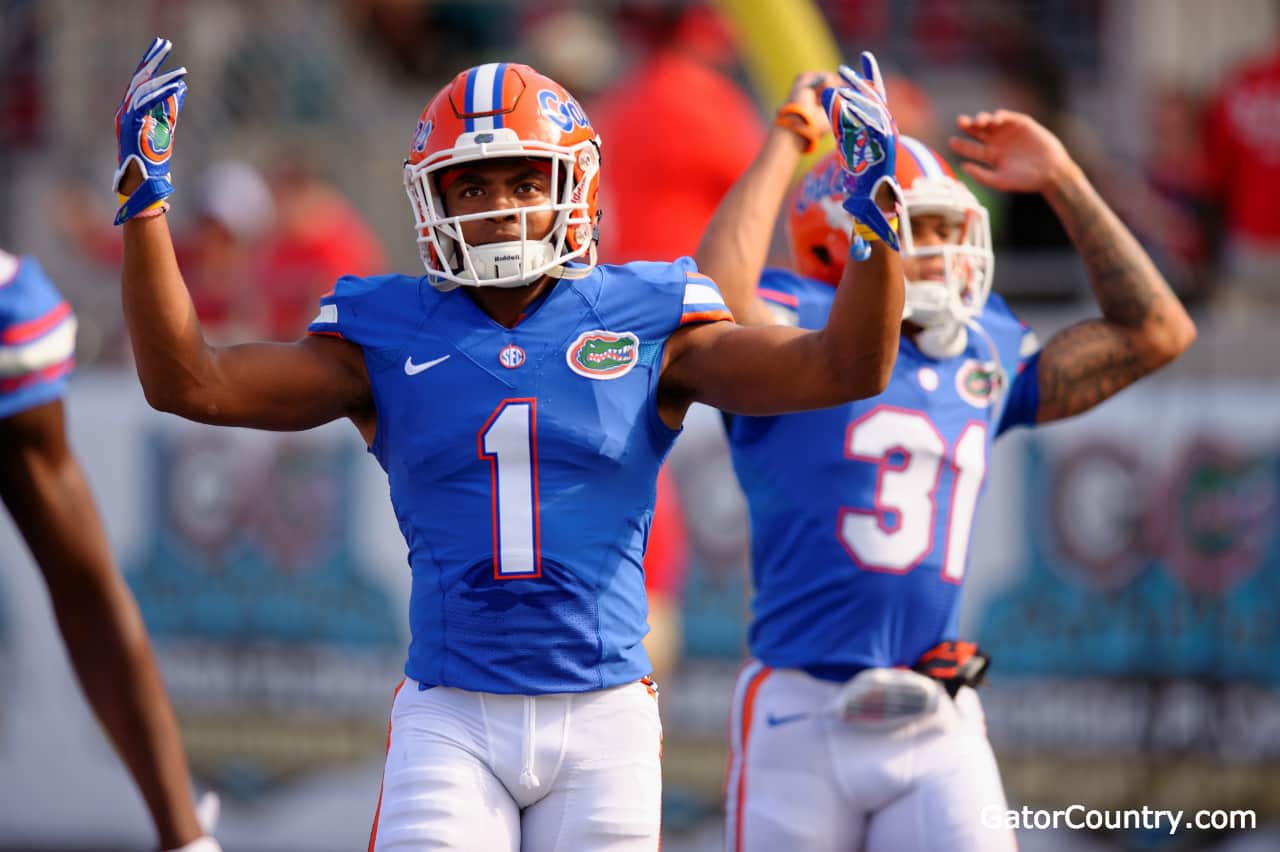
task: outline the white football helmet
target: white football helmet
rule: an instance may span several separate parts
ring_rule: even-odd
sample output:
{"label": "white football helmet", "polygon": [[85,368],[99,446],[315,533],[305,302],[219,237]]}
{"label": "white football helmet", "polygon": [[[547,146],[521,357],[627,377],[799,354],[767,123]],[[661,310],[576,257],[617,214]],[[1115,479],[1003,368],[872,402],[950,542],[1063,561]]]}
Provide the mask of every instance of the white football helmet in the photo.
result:
{"label": "white football helmet", "polygon": [[902,257],[915,259],[942,257],[942,279],[909,279],[905,292],[905,317],[923,328],[916,341],[925,354],[938,358],[952,357],[963,351],[967,343],[967,327],[981,313],[991,289],[995,265],[988,212],[936,152],[912,137],[900,136],[896,175],[903,191],[905,214],[909,222],[913,215],[937,214],[960,227],[957,243],[941,245],[916,245],[909,227],[900,226]]}

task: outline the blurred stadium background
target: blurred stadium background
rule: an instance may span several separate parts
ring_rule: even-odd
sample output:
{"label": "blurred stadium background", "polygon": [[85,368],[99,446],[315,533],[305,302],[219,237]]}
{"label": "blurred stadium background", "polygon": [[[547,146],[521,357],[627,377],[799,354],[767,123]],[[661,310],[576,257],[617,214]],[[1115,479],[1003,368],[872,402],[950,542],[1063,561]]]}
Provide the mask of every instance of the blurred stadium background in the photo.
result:
{"label": "blurred stadium background", "polygon": [[[1252,0],[720,0],[711,12],[673,0],[0,0],[0,246],[39,256],[80,315],[79,368],[69,396],[73,440],[94,484],[118,557],[147,616],[199,783],[223,794],[220,836],[228,852],[363,849],[377,794],[387,713],[406,641],[407,569],[382,474],[344,424],[290,436],[200,428],[148,410],[129,363],[118,298],[118,233],[110,229],[114,109],[138,55],[155,33],[171,38],[191,86],[177,137],[173,222],[188,279],[214,338],[295,337],[338,272],[418,269],[399,168],[420,108],[461,67],[498,58],[532,62],[576,92],[604,134],[605,260],[697,244],[697,208],[662,209],[702,176],[691,169],[748,158],[792,75],[817,58],[873,49],[890,75],[890,102],[907,130],[940,146],[955,113],[1003,105],[1025,109],[1059,132],[1194,311],[1201,337],[1185,359],[1082,419],[1000,443],[974,540],[964,625],[996,659],[984,702],[1012,806],[1256,810],[1260,828],[1245,832],[1021,832],[1023,850],[1256,850],[1280,848],[1280,400],[1275,319],[1280,301],[1280,206],[1240,210],[1240,199],[1280,163],[1280,74],[1246,79],[1236,72],[1280,49],[1277,3]],[[720,849],[719,803],[729,691],[743,652],[747,528],[715,414],[697,410],[668,467],[684,528],[664,555],[665,593],[681,616],[677,658],[663,685],[666,851]],[[0,849],[150,849],[145,811],[75,688],[35,570],[6,516],[0,534]],[[1034,199],[990,198],[997,235],[996,287],[1043,337],[1094,310],[1080,266]],[[691,84],[667,98],[711,120],[708,134],[636,95],[675,80]],[[1245,128],[1230,169],[1210,168],[1203,145],[1229,120]],[[669,142],[652,158],[636,157],[636,140],[656,131]],[[728,122],[730,89],[751,111]],[[680,52],[679,75],[657,63],[663,53]],[[660,234],[671,240],[648,247],[622,243]]]}

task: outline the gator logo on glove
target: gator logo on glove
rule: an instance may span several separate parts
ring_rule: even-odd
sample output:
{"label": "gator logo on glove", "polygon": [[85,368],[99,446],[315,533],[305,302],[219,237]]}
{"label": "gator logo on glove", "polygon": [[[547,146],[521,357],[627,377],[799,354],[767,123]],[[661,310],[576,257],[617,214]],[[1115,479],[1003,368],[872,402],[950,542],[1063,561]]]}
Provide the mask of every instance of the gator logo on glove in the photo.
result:
{"label": "gator logo on glove", "polygon": [[869,167],[885,161],[885,149],[875,138],[870,135],[865,127],[859,129],[856,133],[844,136],[840,139],[843,159],[849,166],[848,170],[855,176],[864,173]]}
{"label": "gator logo on glove", "polygon": [[172,154],[177,118],[188,90],[183,79],[187,72],[185,67],[158,74],[172,47],[168,40],[156,37],[137,66],[115,116],[115,125],[118,147],[118,163],[112,184],[114,190],[122,195],[121,186],[131,168],[140,170],[142,181],[127,197],[122,197],[114,222],[117,226],[146,211],[162,211],[168,207],[160,203],[174,192],[168,165]]}
{"label": "gator logo on glove", "polygon": [[167,160],[171,152],[179,104],[176,96],[172,95],[156,104],[149,110],[140,127],[138,139],[139,152],[147,161],[159,165]]}
{"label": "gator logo on glove", "polygon": [[[884,187],[901,203],[901,192],[894,177],[896,161],[897,130],[885,100],[885,90],[877,62],[870,52],[862,52],[862,75],[847,66],[840,66],[839,73],[845,85],[823,90],[822,96],[846,178],[846,195],[841,205],[857,222],[894,251],[900,249],[897,236],[884,211],[877,204],[877,194]],[[869,236],[855,233],[850,246],[850,256],[856,260],[864,260],[870,256]]]}

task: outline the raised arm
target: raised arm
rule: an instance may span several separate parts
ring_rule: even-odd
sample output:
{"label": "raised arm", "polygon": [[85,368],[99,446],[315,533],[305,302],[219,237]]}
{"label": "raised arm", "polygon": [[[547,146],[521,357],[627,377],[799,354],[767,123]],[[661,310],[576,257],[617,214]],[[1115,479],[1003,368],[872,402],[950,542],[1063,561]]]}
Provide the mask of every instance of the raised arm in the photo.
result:
{"label": "raised arm", "polygon": [[123,302],[138,374],[148,401],[155,408],[201,422],[276,430],[303,430],[343,417],[350,417],[368,441],[372,439],[374,417],[371,391],[361,352],[354,344],[331,337],[308,337],[297,343],[253,343],[216,348],[205,343],[194,307],[178,267],[166,221],[160,216],[127,222],[124,226]]}
{"label": "raised arm", "polygon": [[721,322],[692,327],[673,335],[665,353],[660,411],[669,424],[679,423],[689,402],[699,401],[732,413],[763,415],[827,407],[878,394],[887,386],[897,352],[903,305],[903,276],[891,214],[884,212],[895,196],[896,128],[885,104],[882,83],[873,56],[863,53],[863,76],[842,68],[847,87],[825,90],[824,100],[849,178],[844,206],[856,220],[855,250],[861,259],[846,263],[825,328],[811,332],[785,327],[746,328]]}
{"label": "raised arm", "polygon": [[770,129],[761,150],[720,203],[700,242],[695,258],[701,271],[714,279],[737,322],[743,325],[770,325],[774,317],[757,295],[757,286],[764,267],[779,211],[802,155],[811,150],[816,137],[830,131],[829,121],[819,99],[820,90],[840,85],[840,79],[832,74],[806,72],[795,79],[786,104],[779,111],[779,119]]}
{"label": "raised arm", "polygon": [[172,191],[168,166],[178,114],[185,96],[184,68],[157,75],[171,47],[166,40],[156,39],[139,65],[117,114],[120,163],[115,182],[122,201],[116,220],[124,229],[123,302],[138,373],[147,398],[154,407],[202,422],[280,430],[306,429],[344,416],[352,418],[369,441],[373,432],[372,396],[361,353],[354,345],[337,339],[309,338],[295,344],[250,344],[215,349],[205,342],[196,312],[180,272],[164,214]]}
{"label": "raised arm", "polygon": [[[701,402],[730,413],[759,416],[830,407],[881,393],[888,384],[897,351],[903,304],[902,269],[897,252],[876,241],[866,262],[848,264],[824,329],[810,332],[786,326],[747,327],[720,322],[691,327],[672,337],[663,376],[663,416],[670,426],[678,425],[689,402]],[[678,414],[667,414],[678,406]]]}
{"label": "raised arm", "polygon": [[1194,323],[1142,247],[1100,196],[1057,138],[1028,115],[1000,110],[957,118],[957,126],[966,136],[951,138],[951,149],[969,160],[961,167],[980,183],[1005,192],[1040,192],[1053,208],[1081,256],[1102,315],[1076,324],[1054,335],[1041,351],[1037,369],[1040,399],[1036,421],[1049,422],[1084,412],[1177,357],[1191,345],[1196,335]]}

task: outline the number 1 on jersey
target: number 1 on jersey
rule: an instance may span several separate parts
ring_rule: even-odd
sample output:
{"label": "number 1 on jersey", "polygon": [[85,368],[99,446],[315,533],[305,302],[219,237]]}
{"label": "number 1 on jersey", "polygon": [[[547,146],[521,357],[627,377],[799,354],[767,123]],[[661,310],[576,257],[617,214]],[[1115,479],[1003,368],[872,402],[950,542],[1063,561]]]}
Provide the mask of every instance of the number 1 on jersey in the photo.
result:
{"label": "number 1 on jersey", "polygon": [[495,410],[478,435],[478,452],[480,459],[489,461],[491,468],[491,491],[495,579],[540,577],[540,534],[536,429],[536,398],[505,399]]}

